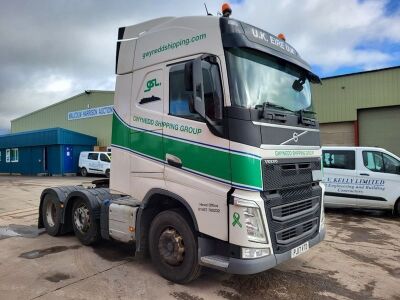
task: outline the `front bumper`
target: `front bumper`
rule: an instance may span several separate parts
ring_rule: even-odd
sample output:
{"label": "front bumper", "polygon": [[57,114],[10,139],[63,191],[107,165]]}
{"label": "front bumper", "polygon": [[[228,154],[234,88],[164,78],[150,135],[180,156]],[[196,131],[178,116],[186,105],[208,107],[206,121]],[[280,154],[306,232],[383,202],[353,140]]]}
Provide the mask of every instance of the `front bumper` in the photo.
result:
{"label": "front bumper", "polygon": [[[229,273],[245,275],[258,273],[274,267],[279,264],[287,260],[291,259],[291,251],[289,251],[279,254],[272,254],[268,256],[260,258],[254,259],[246,259],[230,258],[228,267],[225,271]],[[322,241],[325,236],[326,230],[324,227],[313,239],[309,240],[309,244],[310,248]]]}

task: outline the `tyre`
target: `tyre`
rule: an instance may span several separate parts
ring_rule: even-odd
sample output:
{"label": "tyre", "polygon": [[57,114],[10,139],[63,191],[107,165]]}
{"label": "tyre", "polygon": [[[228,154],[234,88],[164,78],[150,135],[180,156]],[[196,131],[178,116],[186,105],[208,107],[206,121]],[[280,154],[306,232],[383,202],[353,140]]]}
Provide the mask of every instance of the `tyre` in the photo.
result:
{"label": "tyre", "polygon": [[398,199],[395,205],[395,206],[394,210],[396,215],[400,217],[400,199]]}
{"label": "tyre", "polygon": [[106,177],[109,178],[110,178],[110,169],[107,169],[105,172]]}
{"label": "tyre", "polygon": [[79,172],[81,172],[81,176],[84,177],[86,177],[88,174],[87,169],[83,167],[82,169],[81,167],[81,171]]}
{"label": "tyre", "polygon": [[83,245],[90,245],[95,243],[100,240],[100,228],[99,221],[95,218],[93,210],[87,200],[80,198],[73,203],[72,212],[72,222],[73,228],[75,235]]}
{"label": "tyre", "polygon": [[152,262],[162,276],[168,280],[182,284],[187,283],[195,279],[200,275],[201,267],[198,261],[198,249],[194,231],[187,221],[179,211],[174,211],[168,210],[162,212],[155,217],[151,225],[149,233],[149,249]]}
{"label": "tyre", "polygon": [[52,236],[56,236],[60,234],[61,230],[61,209],[60,204],[58,198],[54,195],[50,194],[46,194],[43,200],[42,207],[42,216],[43,224],[48,234]]}

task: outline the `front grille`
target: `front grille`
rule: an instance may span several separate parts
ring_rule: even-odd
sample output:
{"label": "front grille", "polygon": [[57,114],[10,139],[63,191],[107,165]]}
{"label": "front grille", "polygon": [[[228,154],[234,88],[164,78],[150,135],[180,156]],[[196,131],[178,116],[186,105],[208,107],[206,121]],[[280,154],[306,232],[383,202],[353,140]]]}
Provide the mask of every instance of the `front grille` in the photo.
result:
{"label": "front grille", "polygon": [[318,218],[314,218],[314,219],[296,225],[288,229],[283,230],[279,232],[276,232],[276,239],[279,244],[289,244],[303,237],[307,236],[315,231],[318,225]]}
{"label": "front grille", "polygon": [[320,158],[312,161],[304,161],[292,162],[273,164],[268,164],[263,160],[263,178],[264,190],[271,190],[283,188],[312,182],[312,170],[321,170],[321,165]]}
{"label": "front grille", "polygon": [[320,198],[318,197],[311,198],[282,205],[271,208],[272,218],[278,221],[284,221],[298,217],[312,212],[319,208],[319,204]]}
{"label": "front grille", "polygon": [[301,160],[284,161],[282,160],[274,164],[267,164],[263,163],[264,190],[261,194],[264,201],[272,245],[275,253],[279,254],[287,251],[315,237],[318,233],[321,206],[322,190],[317,182],[313,182],[312,170],[320,170],[320,159],[309,159],[309,161]]}

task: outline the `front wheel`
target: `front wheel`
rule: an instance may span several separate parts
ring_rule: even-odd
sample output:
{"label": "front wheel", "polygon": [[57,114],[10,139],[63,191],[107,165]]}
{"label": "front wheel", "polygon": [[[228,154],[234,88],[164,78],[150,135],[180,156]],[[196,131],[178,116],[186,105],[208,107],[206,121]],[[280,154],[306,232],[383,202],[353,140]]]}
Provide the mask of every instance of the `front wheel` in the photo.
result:
{"label": "front wheel", "polygon": [[151,225],[149,235],[149,248],[152,261],[154,265],[162,276],[168,280],[182,284],[187,283],[195,279],[199,276],[201,269],[198,260],[198,253],[197,244],[193,230],[184,217],[178,212],[169,210],[159,213],[154,219]]}
{"label": "front wheel", "polygon": [[105,172],[105,176],[108,178],[110,178],[110,169],[107,169]]}
{"label": "front wheel", "polygon": [[100,238],[99,221],[95,218],[93,210],[88,202],[84,199],[80,198],[75,201],[72,208],[72,219],[73,229],[76,236],[82,244],[86,245],[90,245],[96,243]]}

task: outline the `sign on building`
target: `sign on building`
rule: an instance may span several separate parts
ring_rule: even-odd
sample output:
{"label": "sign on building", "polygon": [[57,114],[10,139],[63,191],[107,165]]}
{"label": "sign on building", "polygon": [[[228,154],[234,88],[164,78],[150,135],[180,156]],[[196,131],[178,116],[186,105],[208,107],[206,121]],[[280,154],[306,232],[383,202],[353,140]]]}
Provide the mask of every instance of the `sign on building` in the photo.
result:
{"label": "sign on building", "polygon": [[109,106],[96,107],[78,111],[70,112],[67,113],[67,118],[69,121],[74,120],[89,118],[104,116],[113,114],[113,105],[109,105]]}

